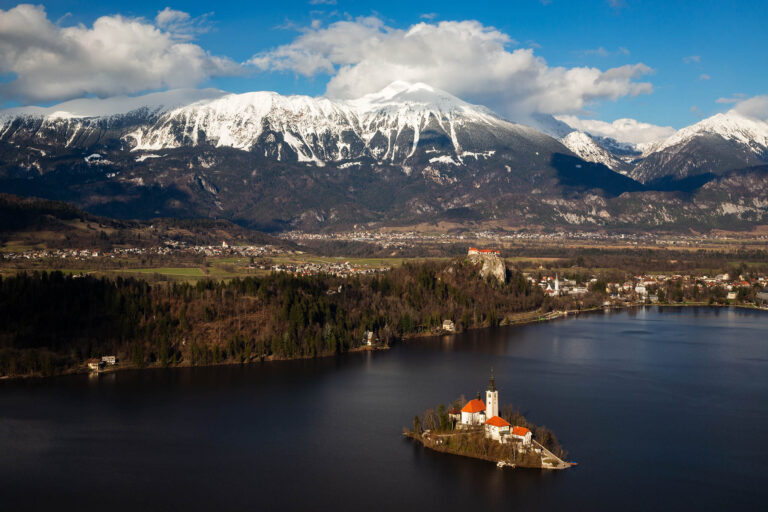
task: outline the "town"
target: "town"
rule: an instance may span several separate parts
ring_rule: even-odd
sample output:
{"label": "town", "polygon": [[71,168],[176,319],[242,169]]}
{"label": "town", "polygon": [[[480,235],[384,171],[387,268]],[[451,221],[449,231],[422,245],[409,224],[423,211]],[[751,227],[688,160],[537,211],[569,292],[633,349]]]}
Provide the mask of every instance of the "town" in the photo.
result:
{"label": "town", "polygon": [[659,246],[696,247],[703,243],[720,243],[734,240],[760,242],[768,241],[768,234],[757,233],[751,234],[721,234],[715,233],[690,235],[684,234],[663,234],[644,232],[618,233],[593,231],[560,231],[544,232],[531,230],[509,231],[494,231],[490,230],[466,231],[460,233],[442,232],[426,232],[407,230],[359,230],[324,233],[314,233],[299,231],[291,231],[280,234],[281,238],[299,243],[315,241],[338,241],[374,244],[383,248],[401,249],[426,244],[463,244],[471,240],[500,244],[518,242],[545,244],[568,242],[584,242],[607,243],[622,246],[655,245]]}
{"label": "town", "polygon": [[535,278],[528,274],[527,279],[541,287],[548,296],[582,296],[591,291],[604,292],[606,299],[603,306],[642,304],[654,304],[672,302],[682,302],[684,291],[701,296],[706,290],[714,302],[725,303],[747,302],[760,306],[768,304],[768,277],[763,275],[751,276],[739,275],[736,279],[725,272],[712,277],[705,275],[700,276],[675,274],[671,275],[664,274],[636,275],[625,281],[619,282],[602,282],[595,276],[583,282],[565,278],[561,279],[557,275]]}

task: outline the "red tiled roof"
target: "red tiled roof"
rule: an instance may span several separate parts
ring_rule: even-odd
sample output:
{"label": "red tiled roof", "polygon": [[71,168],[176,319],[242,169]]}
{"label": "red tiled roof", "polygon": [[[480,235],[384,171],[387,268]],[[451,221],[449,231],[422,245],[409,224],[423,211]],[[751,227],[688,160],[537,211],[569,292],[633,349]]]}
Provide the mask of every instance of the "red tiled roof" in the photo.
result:
{"label": "red tiled roof", "polygon": [[518,436],[524,437],[525,436],[532,431],[524,427],[516,426],[514,426],[512,430],[512,434]]}
{"label": "red tiled roof", "polygon": [[485,410],[486,407],[483,401],[479,399],[473,399],[466,404],[461,410],[462,412],[473,413],[477,413]]}
{"label": "red tiled roof", "polygon": [[510,425],[509,423],[502,418],[498,416],[493,416],[484,423],[497,427],[509,427]]}

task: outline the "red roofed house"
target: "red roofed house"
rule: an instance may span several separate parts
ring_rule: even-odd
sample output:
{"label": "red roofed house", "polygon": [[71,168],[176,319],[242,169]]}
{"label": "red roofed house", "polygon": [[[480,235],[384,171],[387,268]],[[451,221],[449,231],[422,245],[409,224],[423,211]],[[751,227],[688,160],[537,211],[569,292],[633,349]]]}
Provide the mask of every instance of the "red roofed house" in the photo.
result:
{"label": "red roofed house", "polygon": [[485,421],[485,433],[487,437],[497,441],[503,442],[503,437],[509,435],[511,425],[505,420],[498,416],[494,416]]}
{"label": "red roofed house", "polygon": [[464,425],[481,425],[486,421],[485,413],[486,407],[482,400],[478,398],[469,401],[461,410],[461,423]]}
{"label": "red roofed house", "polygon": [[511,431],[511,436],[516,439],[522,441],[524,445],[530,445],[532,438],[532,434],[530,430],[524,427],[518,426],[514,426]]}

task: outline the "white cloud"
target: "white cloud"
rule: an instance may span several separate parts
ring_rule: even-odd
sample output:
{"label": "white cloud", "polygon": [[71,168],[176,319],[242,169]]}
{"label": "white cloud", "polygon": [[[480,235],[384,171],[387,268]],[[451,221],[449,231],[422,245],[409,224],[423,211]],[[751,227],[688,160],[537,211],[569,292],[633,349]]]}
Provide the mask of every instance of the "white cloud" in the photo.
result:
{"label": "white cloud", "polygon": [[671,136],[675,131],[673,127],[655,125],[627,118],[615,120],[611,123],[599,120],[581,119],[572,115],[560,115],[556,118],[575,129],[599,136],[612,138],[618,141],[636,144],[659,141]]}
{"label": "white cloud", "polygon": [[768,122],[768,95],[760,95],[739,101],[731,110],[731,112],[735,112],[743,116]]}
{"label": "white cloud", "polygon": [[723,97],[716,99],[715,102],[721,104],[734,104],[744,100],[746,97],[746,95],[742,93],[736,93],[732,95],[734,96],[729,98]]}
{"label": "white cloud", "polygon": [[711,76],[707,74],[702,74],[699,76],[699,80],[706,81],[711,79]]}
{"label": "white cloud", "polygon": [[683,62],[687,64],[697,63],[697,64],[701,62],[701,57],[698,55],[690,55],[692,56],[687,56],[683,58]]}
{"label": "white cloud", "polygon": [[620,47],[615,51],[611,51],[601,46],[595,49],[588,49],[581,52],[581,55],[586,56],[595,56],[606,57],[614,55],[629,55],[630,51],[625,47]]}
{"label": "white cloud", "polygon": [[315,5],[335,5],[337,4],[337,0],[310,0],[308,4]]}
{"label": "white cloud", "polygon": [[650,93],[654,89],[649,82],[639,82],[638,78],[651,72],[649,67],[640,63],[604,70],[591,67],[551,67],[530,48],[508,50],[509,46],[516,43],[505,33],[475,21],[448,21],[437,23],[418,23],[405,30],[388,27],[376,16],[346,21],[340,21],[320,29],[307,28],[290,43],[256,55],[250,62],[262,70],[292,71],[307,76],[326,74],[330,76],[325,94],[332,97],[352,98],[381,89],[395,80],[427,83],[452,93],[466,100],[486,105],[516,120],[524,120],[532,113],[579,113],[592,102]]}
{"label": "white cloud", "polygon": [[188,13],[176,10],[166,7],[156,15],[155,20],[156,27],[169,33],[178,39],[189,40],[202,33],[208,32],[210,28],[208,24],[209,13],[198,17],[193,17]]}
{"label": "white cloud", "polygon": [[696,105],[692,105],[689,109],[689,111],[697,117],[699,118],[703,118],[704,114],[702,110]]}
{"label": "white cloud", "polygon": [[154,24],[143,19],[128,18],[117,15],[98,18],[91,27],[81,25],[62,27],[50,21],[43,7],[22,4],[6,11],[0,9],[0,73],[12,76],[10,81],[0,84],[0,100],[18,99],[24,102],[46,102],[92,95],[102,97],[160,89],[193,86],[211,77],[238,74],[243,70],[241,66],[224,57],[213,56],[198,46],[187,41],[192,27],[199,27],[201,22],[185,13],[168,9],[159,12]]}

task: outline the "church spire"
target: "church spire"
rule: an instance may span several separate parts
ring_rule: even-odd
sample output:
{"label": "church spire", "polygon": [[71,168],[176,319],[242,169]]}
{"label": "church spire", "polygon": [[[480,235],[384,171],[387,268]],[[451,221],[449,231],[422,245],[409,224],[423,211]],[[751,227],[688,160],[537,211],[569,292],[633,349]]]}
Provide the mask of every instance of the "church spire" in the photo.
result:
{"label": "church spire", "polygon": [[499,412],[498,405],[498,392],[495,385],[495,378],[494,373],[491,367],[491,373],[490,377],[488,390],[486,392],[486,419],[489,419],[498,416]]}

